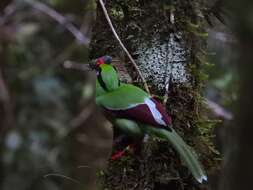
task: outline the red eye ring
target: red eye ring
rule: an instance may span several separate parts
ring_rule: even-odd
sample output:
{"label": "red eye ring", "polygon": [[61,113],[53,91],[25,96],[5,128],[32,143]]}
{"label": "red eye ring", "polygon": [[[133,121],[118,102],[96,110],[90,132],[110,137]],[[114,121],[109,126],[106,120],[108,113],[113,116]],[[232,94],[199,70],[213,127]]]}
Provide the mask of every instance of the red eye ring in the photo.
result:
{"label": "red eye ring", "polygon": [[101,65],[104,64],[104,59],[103,58],[99,58],[96,63],[98,67],[99,66]]}

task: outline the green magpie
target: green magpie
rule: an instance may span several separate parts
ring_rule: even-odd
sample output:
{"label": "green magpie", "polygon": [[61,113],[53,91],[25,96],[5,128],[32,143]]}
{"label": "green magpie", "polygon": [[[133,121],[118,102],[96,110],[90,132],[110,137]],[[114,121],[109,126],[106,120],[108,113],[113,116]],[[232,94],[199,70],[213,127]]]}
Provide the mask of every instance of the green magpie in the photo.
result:
{"label": "green magpie", "polygon": [[97,78],[96,81],[96,104],[103,110],[105,114],[114,125],[116,127],[128,135],[136,137],[141,137],[145,134],[169,141],[174,148],[179,154],[182,160],[191,172],[194,178],[200,183],[207,181],[207,177],[200,162],[198,160],[196,155],[193,151],[176,132],[172,127],[172,121],[170,116],[166,112],[166,110],[163,105],[143,90],[140,88],[131,84],[127,84],[120,82],[117,71],[111,63],[113,59],[109,56],[104,56],[97,59],[94,63],[90,64],[91,68],[96,71]]}

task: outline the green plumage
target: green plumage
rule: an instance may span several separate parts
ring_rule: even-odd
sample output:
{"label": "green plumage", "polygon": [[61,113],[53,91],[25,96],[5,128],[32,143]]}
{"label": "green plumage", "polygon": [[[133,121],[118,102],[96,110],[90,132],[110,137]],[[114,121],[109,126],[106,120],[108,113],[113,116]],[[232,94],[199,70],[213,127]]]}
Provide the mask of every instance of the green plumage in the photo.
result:
{"label": "green plumage", "polygon": [[98,96],[96,99],[97,104],[104,107],[114,109],[125,109],[138,104],[143,104],[145,99],[150,97],[146,92],[139,88],[133,85],[129,84],[121,84],[116,90],[110,91],[108,92],[103,95]]}
{"label": "green plumage", "polygon": [[119,119],[115,119],[113,123],[115,127],[116,126],[122,133],[128,134],[130,136],[137,138],[142,138],[144,134],[143,132],[144,132],[143,130],[138,123],[128,119],[117,118]]}
{"label": "green plumage", "polygon": [[197,157],[193,151],[183,140],[176,132],[175,130],[172,130],[172,132],[168,132],[167,130],[163,129],[159,129],[151,127],[148,127],[147,129],[147,133],[154,136],[167,140],[171,143],[174,148],[179,154],[182,160],[186,165],[191,172],[194,177],[198,182],[202,183],[203,180],[207,180],[206,174],[198,160]]}
{"label": "green plumage", "polygon": [[96,97],[98,97],[102,95],[106,94],[106,92],[101,86],[98,81],[97,79],[96,82]]}
{"label": "green plumage", "polygon": [[[106,109],[120,110],[124,110],[132,107],[139,104],[144,104],[146,99],[151,98],[150,95],[141,89],[133,85],[129,84],[120,84],[116,70],[112,66],[108,64],[101,64],[100,67],[100,78],[106,87],[101,86],[101,82],[97,78],[96,85],[96,104]],[[152,136],[158,137],[166,140],[170,142],[174,148],[178,153],[193,175],[198,182],[202,183],[202,181],[207,180],[207,178],[203,169],[196,156],[190,148],[176,132],[175,130],[169,131],[165,129],[153,127],[154,126],[145,125],[142,123],[123,118],[115,118],[113,123],[117,127],[124,133],[126,133],[129,135],[137,137],[142,137],[146,133]]]}
{"label": "green plumage", "polygon": [[119,81],[117,72],[111,65],[105,64],[103,64],[99,67],[101,68],[100,75],[101,73],[101,77],[103,81],[106,86],[108,91],[112,91],[118,88],[119,86]]}

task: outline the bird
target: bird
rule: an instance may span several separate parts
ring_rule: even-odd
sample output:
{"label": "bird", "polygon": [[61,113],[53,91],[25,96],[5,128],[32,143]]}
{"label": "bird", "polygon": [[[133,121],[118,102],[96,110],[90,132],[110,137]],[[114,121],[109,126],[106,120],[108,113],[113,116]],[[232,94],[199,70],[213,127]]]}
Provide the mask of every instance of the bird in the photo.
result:
{"label": "bird", "polygon": [[151,136],[159,138],[168,141],[177,152],[192,174],[195,179],[200,183],[207,181],[207,176],[200,162],[199,162],[195,153],[183,140],[172,127],[172,118],[166,111],[165,107],[157,100],[139,87],[132,84],[127,84],[120,81],[116,68],[112,64],[112,56],[105,55],[96,59],[89,67],[96,71],[96,97],[95,95],[96,104],[101,108],[105,115],[113,124],[118,129],[129,136],[138,137],[143,137],[143,134],[147,134]]}

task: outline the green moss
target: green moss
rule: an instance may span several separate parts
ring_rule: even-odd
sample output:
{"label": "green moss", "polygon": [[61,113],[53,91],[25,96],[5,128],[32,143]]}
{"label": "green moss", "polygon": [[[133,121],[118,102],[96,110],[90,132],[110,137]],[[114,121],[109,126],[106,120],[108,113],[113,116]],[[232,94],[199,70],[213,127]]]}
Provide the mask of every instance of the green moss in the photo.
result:
{"label": "green moss", "polygon": [[122,9],[120,8],[122,7],[115,7],[110,10],[110,14],[114,19],[121,20],[124,18],[124,13]]}

